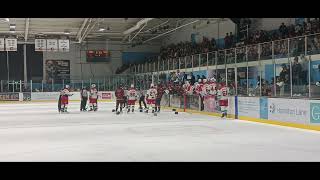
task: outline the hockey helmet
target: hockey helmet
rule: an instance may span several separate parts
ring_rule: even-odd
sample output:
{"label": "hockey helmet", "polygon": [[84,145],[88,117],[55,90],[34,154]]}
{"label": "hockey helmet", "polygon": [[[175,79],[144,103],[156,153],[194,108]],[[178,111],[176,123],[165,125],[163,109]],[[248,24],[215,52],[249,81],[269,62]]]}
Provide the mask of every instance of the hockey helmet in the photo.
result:
{"label": "hockey helmet", "polygon": [[202,79],[198,79],[199,84],[201,81],[202,83]]}
{"label": "hockey helmet", "polygon": [[65,85],[65,88],[68,89],[71,87],[69,85]]}
{"label": "hockey helmet", "polygon": [[210,80],[212,82],[216,82],[216,80],[213,76]]}
{"label": "hockey helmet", "polygon": [[154,84],[152,82],[150,86],[152,89],[154,86]]}
{"label": "hockey helmet", "polygon": [[97,86],[94,84],[92,84],[91,87],[94,88]]}
{"label": "hockey helmet", "polygon": [[130,84],[132,85],[129,87],[134,88],[134,84]]}

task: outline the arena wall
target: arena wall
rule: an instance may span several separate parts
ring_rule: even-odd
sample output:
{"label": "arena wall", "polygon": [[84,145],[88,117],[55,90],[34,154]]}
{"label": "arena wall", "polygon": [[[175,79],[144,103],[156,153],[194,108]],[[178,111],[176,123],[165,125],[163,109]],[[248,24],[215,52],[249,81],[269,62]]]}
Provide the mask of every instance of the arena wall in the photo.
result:
{"label": "arena wall", "polygon": [[[120,42],[88,42],[80,47],[80,44],[70,44],[70,51],[61,53],[62,52],[43,52],[43,63],[47,60],[70,60],[70,79],[83,79],[87,80],[91,78],[92,79],[100,79],[108,75],[114,74],[117,68],[123,65],[122,57],[123,59],[123,53],[127,52],[146,53],[157,53],[158,54],[160,49],[160,45],[146,45],[134,47],[128,47],[128,45],[124,45]],[[103,49],[108,49],[111,54],[111,58],[110,62],[104,63],[86,63],[86,50],[101,50]],[[45,64],[44,65],[43,73],[45,77]],[[129,59],[131,57],[126,57]],[[43,78],[46,79],[46,77]]]}
{"label": "arena wall", "polygon": [[[173,43],[177,43],[182,42],[191,41],[191,34],[195,34],[196,40],[196,42],[200,42],[202,41],[202,37],[204,36],[210,39],[212,38],[219,39],[223,40],[226,34],[231,32],[235,35],[236,26],[232,21],[227,18],[226,19],[218,24],[219,23],[211,23],[207,24],[207,21],[201,21],[201,23],[197,23],[187,26],[176,31],[163,39],[162,43],[164,46]],[[195,29],[194,27],[195,24]]]}

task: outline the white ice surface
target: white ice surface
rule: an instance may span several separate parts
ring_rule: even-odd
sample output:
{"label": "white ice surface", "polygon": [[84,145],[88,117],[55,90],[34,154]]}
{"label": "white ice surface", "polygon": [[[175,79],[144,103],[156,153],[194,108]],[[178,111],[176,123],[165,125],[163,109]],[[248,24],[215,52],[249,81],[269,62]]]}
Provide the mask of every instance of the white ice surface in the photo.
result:
{"label": "white ice surface", "polygon": [[111,112],[114,107],[114,103],[99,103],[99,112],[79,112],[79,103],[70,103],[69,114],[57,114],[57,103],[30,103],[28,104],[0,104],[0,161],[130,161],[234,161],[320,161],[320,132],[236,120],[223,120],[211,116],[182,113],[176,115],[170,110],[161,112],[158,116],[137,112],[130,114],[115,115]]}

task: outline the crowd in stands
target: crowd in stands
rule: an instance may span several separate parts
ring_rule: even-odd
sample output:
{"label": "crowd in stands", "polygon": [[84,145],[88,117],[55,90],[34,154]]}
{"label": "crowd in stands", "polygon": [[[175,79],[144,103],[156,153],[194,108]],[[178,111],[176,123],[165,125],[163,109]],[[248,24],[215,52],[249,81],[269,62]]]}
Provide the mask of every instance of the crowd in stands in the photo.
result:
{"label": "crowd in stands", "polygon": [[[224,47],[219,47],[215,38],[211,38],[203,37],[202,42],[198,43],[190,42],[181,42],[177,44],[171,44],[165,47],[161,47],[160,52],[160,58],[163,60],[173,58],[188,56],[220,50],[233,48],[237,48],[237,59],[241,62],[245,57],[245,46],[248,46],[248,60],[256,60],[258,57],[258,43],[262,43],[260,51],[260,59],[270,59],[272,52],[272,45],[271,41],[274,41],[274,54],[277,58],[286,57],[288,54],[288,42],[284,39],[319,33],[320,33],[320,18],[308,18],[301,24],[293,24],[289,25],[281,24],[278,29],[272,31],[258,30],[248,33],[248,37],[244,38],[241,44],[230,31],[224,38]],[[290,43],[290,52],[293,57],[304,53],[304,38],[298,38],[292,40]],[[311,51],[320,51],[320,36],[318,35],[308,41],[307,48]],[[118,73],[122,72],[130,66],[124,65],[120,67]],[[151,62],[158,59],[157,58],[146,60],[146,61]],[[232,52],[230,50],[230,54],[233,58]],[[250,22],[241,22],[244,23],[252,23],[248,20]]]}

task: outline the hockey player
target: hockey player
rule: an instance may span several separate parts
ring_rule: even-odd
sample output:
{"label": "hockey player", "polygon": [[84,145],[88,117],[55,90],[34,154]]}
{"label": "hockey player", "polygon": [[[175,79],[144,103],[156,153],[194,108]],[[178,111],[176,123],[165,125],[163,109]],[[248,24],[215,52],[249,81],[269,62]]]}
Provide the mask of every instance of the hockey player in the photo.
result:
{"label": "hockey player", "polygon": [[84,87],[80,92],[81,100],[81,104],[80,111],[87,111],[86,107],[88,99],[88,92],[86,87]]}
{"label": "hockey player", "polygon": [[146,113],[148,113],[148,110],[151,106],[152,110],[152,113],[155,113],[155,103],[157,94],[157,90],[154,86],[154,84],[151,84],[150,87],[151,88],[147,91],[146,98],[148,106],[147,111],[146,109]]}
{"label": "hockey player", "polygon": [[183,88],[185,92],[185,94],[190,95],[192,95],[194,90],[194,88],[190,83],[189,81],[185,81],[185,85],[184,83]]}
{"label": "hockey player", "polygon": [[137,98],[137,90],[135,89],[133,84],[131,84],[131,86],[127,92],[128,105],[128,109],[127,112],[130,112],[130,107],[131,109],[131,111],[134,112],[134,108]]}
{"label": "hockey player", "polygon": [[218,93],[219,105],[221,109],[222,116],[220,117],[224,118],[222,117],[227,117],[228,100],[228,96],[229,92],[228,87],[226,87],[225,83],[222,82],[218,87]]}
{"label": "hockey player", "polygon": [[70,94],[70,90],[69,92],[70,86],[68,85],[66,85],[64,89],[60,91],[59,104],[60,102],[59,107],[59,112],[67,112],[69,96],[71,96],[74,94]]}
{"label": "hockey player", "polygon": [[140,95],[139,102],[139,108],[141,112],[142,110],[142,104],[140,103],[143,103],[145,109],[147,109],[147,106],[145,100],[145,94],[143,90],[141,89],[139,92],[139,97]]}
{"label": "hockey player", "polygon": [[196,94],[200,97],[201,103],[201,111],[205,110],[204,109],[204,105],[203,103],[204,99],[204,95],[202,90],[204,85],[204,83],[203,85],[201,78],[200,80],[199,78],[198,83],[195,88],[195,90]]}
{"label": "hockey player", "polygon": [[206,87],[207,94],[212,95],[216,95],[217,91],[216,93],[216,80],[214,77],[210,79]]}
{"label": "hockey player", "polygon": [[[122,113],[122,109],[123,107],[125,94],[121,84],[120,84],[118,88],[117,88],[115,92],[116,100],[116,114],[118,114]],[[120,104],[120,111],[118,111],[119,107]]]}
{"label": "hockey player", "polygon": [[156,112],[160,112],[161,100],[164,93],[165,88],[163,86],[160,82],[157,87],[157,93],[155,107]]}
{"label": "hockey player", "polygon": [[89,101],[90,107],[90,111],[97,111],[97,106],[98,92],[96,88],[96,85],[94,84],[92,84],[91,87],[89,94]]}

